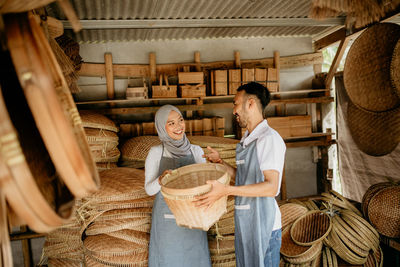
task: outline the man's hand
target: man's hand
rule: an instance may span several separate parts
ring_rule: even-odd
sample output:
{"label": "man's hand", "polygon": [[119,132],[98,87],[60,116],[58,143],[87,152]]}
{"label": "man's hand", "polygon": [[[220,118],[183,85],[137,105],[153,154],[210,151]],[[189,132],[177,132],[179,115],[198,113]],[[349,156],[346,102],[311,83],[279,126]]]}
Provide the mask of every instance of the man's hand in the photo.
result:
{"label": "man's hand", "polygon": [[168,169],[170,170],[166,170],[159,176],[158,181],[161,186],[162,184],[161,182],[163,178],[168,174],[172,173],[172,170]]}
{"label": "man's hand", "polygon": [[222,163],[222,159],[221,159],[218,151],[214,149],[213,149],[209,146],[207,146],[207,151],[208,149],[209,153],[203,155],[203,157],[207,159],[209,162],[216,163]]}
{"label": "man's hand", "polygon": [[218,200],[222,197],[227,196],[228,192],[228,186],[221,183],[215,180],[209,180],[205,183],[212,185],[211,191],[203,195],[199,196],[196,197],[197,200],[193,202],[195,202],[196,207],[202,207],[206,210],[210,207]]}

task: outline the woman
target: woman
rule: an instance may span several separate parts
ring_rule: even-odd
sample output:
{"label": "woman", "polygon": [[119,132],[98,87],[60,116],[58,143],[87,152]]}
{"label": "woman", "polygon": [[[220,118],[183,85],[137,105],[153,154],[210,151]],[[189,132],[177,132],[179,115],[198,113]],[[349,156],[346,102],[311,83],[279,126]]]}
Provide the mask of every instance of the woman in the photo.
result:
{"label": "woman", "polygon": [[204,163],[203,152],[199,146],[191,145],[185,134],[185,123],[181,113],[177,108],[171,105],[164,105],[157,112],[155,116],[155,124],[157,132],[162,144],[151,148],[146,159],[145,168],[145,189],[148,195],[153,195],[157,194],[154,202],[152,214],[152,221],[149,250],[149,267],[168,266],[174,267],[185,266],[211,266],[211,262],[209,252],[206,232],[177,226],[173,215],[166,203],[160,191],[160,182],[163,177],[172,170],[187,165],[197,163]]}

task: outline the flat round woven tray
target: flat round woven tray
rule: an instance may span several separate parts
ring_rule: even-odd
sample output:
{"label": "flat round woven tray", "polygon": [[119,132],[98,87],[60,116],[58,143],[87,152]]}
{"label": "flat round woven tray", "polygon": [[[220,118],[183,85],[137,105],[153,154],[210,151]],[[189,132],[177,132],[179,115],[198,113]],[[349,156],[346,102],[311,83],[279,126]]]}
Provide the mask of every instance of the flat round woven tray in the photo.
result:
{"label": "flat round woven tray", "polygon": [[108,130],[114,132],[118,132],[118,129],[113,121],[101,114],[95,112],[93,111],[83,110],[79,112],[82,121],[83,127],[88,128],[92,128]]}
{"label": "flat round woven tray", "polygon": [[368,217],[371,223],[378,231],[380,233],[386,236],[394,238],[400,238],[400,186],[392,186],[380,190],[372,197],[368,205]]}
{"label": "flat round woven tray", "polygon": [[308,212],[297,219],[293,224],[290,230],[291,237],[295,243],[306,246],[311,245],[317,243],[321,241],[328,235],[332,228],[332,224],[330,216],[324,212],[320,211],[313,210]]}
{"label": "flat round woven tray", "polygon": [[392,84],[395,89],[395,90],[399,98],[400,96],[400,41],[398,41],[394,49],[394,51],[392,56],[391,67],[390,65],[391,70],[390,75],[391,73],[391,78]]}
{"label": "flat round woven tray", "polygon": [[145,161],[146,158],[149,151],[151,147],[161,144],[160,139],[156,136],[138,136],[140,137],[135,137],[128,140],[123,144],[121,148],[122,158],[123,161]]}
{"label": "flat round woven tray", "polygon": [[109,220],[118,219],[140,218],[151,216],[152,212],[152,208],[132,208],[130,209],[119,209],[107,211],[101,214],[96,220],[97,221]]}
{"label": "flat round woven tray", "polygon": [[347,110],[347,121],[350,132],[354,141],[359,149],[365,153],[372,156],[382,156],[390,153],[396,148],[400,140],[400,109],[396,109],[391,111],[378,113],[370,112],[360,109],[349,100]]}
{"label": "flat round woven tray", "polygon": [[86,235],[93,235],[104,234],[113,232],[125,229],[129,229],[134,230],[138,227],[139,227],[145,224],[151,223],[151,219],[150,217],[140,218],[122,219],[106,221],[95,221],[87,227],[85,231]]}
{"label": "flat round woven tray", "polygon": [[400,105],[400,99],[397,95],[391,83],[390,70],[390,66],[394,49],[397,42],[400,37],[400,26],[393,23],[379,23],[368,28],[355,40],[350,49],[346,58],[344,69],[344,83],[348,95],[354,104],[367,110],[377,112],[389,110],[394,108]]}
{"label": "flat round woven tray", "polygon": [[107,235],[101,234],[99,235],[86,237],[83,243],[85,251],[91,255],[96,257],[101,256],[126,256],[138,254],[145,252],[148,250],[147,244],[141,245],[118,238]]}
{"label": "flat round woven tray", "polygon": [[143,170],[134,169],[130,168],[124,168],[120,167],[102,171],[100,174],[101,186],[99,190],[91,195],[90,196],[91,202],[100,202],[121,201],[145,198],[148,196],[144,189],[144,183],[145,175]]}
{"label": "flat round woven tray", "polygon": [[362,201],[362,211],[365,218],[368,218],[368,206],[369,202],[374,195],[379,191],[384,188],[389,187],[387,186],[392,186],[393,184],[389,182],[381,182],[383,183],[379,183],[371,185],[367,190],[363,196]]}
{"label": "flat round woven tray", "polygon": [[303,215],[308,211],[307,208],[299,204],[293,203],[287,203],[280,206],[280,210],[282,218],[282,229],[283,229],[290,225],[298,218]]}
{"label": "flat round woven tray", "polygon": [[[123,266],[130,267],[128,266],[139,267],[143,267],[147,266],[148,260],[148,253],[147,251],[142,253],[124,256],[98,256],[90,255],[89,257],[94,260],[103,264],[110,266]],[[87,266],[91,266],[93,265],[89,265]],[[98,265],[94,265],[92,266],[96,266]]]}
{"label": "flat round woven tray", "polygon": [[239,140],[228,138],[219,137],[207,136],[188,136],[189,141],[193,144],[198,145],[204,148],[208,147],[209,146],[213,148],[219,148],[222,150],[235,150],[236,148],[237,143],[239,143]]}

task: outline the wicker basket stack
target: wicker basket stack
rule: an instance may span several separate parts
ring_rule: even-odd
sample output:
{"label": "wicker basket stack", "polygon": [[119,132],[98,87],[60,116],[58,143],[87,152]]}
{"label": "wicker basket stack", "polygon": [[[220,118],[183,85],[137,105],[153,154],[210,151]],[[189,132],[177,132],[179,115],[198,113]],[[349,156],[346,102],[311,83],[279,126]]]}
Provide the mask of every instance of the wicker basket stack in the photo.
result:
{"label": "wicker basket stack", "polygon": [[377,230],[382,235],[393,238],[400,238],[400,183],[384,182],[382,183],[374,184],[367,190],[363,197],[362,204],[362,208],[364,215]]}
{"label": "wicker basket stack", "polygon": [[304,202],[296,201],[282,205],[280,208],[282,215],[282,227],[281,266],[321,266],[337,266],[342,261],[355,265],[376,266],[382,266],[383,258],[379,245],[379,236],[377,232],[362,216],[360,211],[346,199],[335,191],[331,191],[331,193],[323,193],[321,198],[315,201],[309,200]]}
{"label": "wicker basket stack", "polygon": [[117,167],[116,162],[118,162],[120,156],[120,152],[118,148],[119,138],[117,134],[118,130],[114,122],[103,115],[90,111],[80,111],[80,114],[84,128],[86,136],[87,141],[89,145],[93,158],[96,163],[98,170],[102,170],[109,169]]}
{"label": "wicker basket stack", "polygon": [[124,167],[139,168],[144,168],[147,155],[152,146],[155,146],[161,144],[160,140],[159,140],[158,136],[140,136],[138,137],[134,137],[128,140],[122,145],[121,150],[121,161],[120,165]]}

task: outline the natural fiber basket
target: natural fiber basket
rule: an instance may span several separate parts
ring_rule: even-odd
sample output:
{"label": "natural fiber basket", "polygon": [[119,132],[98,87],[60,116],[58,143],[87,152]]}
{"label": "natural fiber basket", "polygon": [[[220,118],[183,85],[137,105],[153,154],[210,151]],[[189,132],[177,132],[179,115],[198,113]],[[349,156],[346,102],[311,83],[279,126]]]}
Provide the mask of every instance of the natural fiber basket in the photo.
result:
{"label": "natural fiber basket", "polygon": [[368,28],[355,40],[350,49],[346,58],[344,69],[344,84],[349,97],[354,104],[367,110],[375,112],[387,111],[400,105],[400,99],[395,92],[391,82],[390,71],[390,66],[394,49],[397,42],[400,37],[400,26],[393,23],[379,23]]}
{"label": "natural fiber basket", "polygon": [[396,47],[395,45],[394,51],[392,56],[391,67],[390,65],[391,70],[390,75],[391,73],[391,78],[392,84],[395,89],[395,90],[399,98],[400,96],[400,41],[398,41]]}
{"label": "natural fiber basket", "polygon": [[48,258],[48,267],[81,267],[82,265],[82,261],[67,259],[52,258]]}
{"label": "natural fiber basket", "polygon": [[138,254],[145,252],[148,250],[147,244],[141,245],[118,238],[107,235],[101,234],[100,235],[90,236],[86,237],[83,243],[85,252],[92,256],[97,257],[106,256],[126,256]]}
{"label": "natural fiber basket", "polygon": [[215,267],[235,267],[236,265],[236,258],[232,258],[234,259],[227,259],[219,261],[216,261],[212,262],[212,266]]}
{"label": "natural fiber basket", "polygon": [[284,204],[279,207],[280,209],[282,220],[282,229],[283,229],[290,225],[298,218],[303,215],[308,211],[307,208],[301,205],[294,203],[288,203]]}
{"label": "natural fiber basket", "polygon": [[144,218],[138,218],[122,219],[106,221],[95,221],[87,227],[85,231],[86,235],[93,235],[104,234],[113,232],[125,229],[129,229],[134,230],[142,225],[147,224],[151,222],[151,218],[150,217]]}
{"label": "natural fiber basket", "polygon": [[96,163],[99,162],[118,162],[119,157],[120,159],[120,154],[121,154],[118,148],[116,146],[114,149],[110,150],[104,150],[101,148],[100,148],[97,150],[95,150],[91,148],[91,152],[94,160]]}
{"label": "natural fiber basket", "polygon": [[221,164],[202,163],[204,164],[195,164],[186,166],[173,170],[171,174],[167,174],[162,180],[161,191],[168,206],[175,216],[177,225],[193,228],[202,229],[206,231],[226,212],[227,198],[225,197],[218,200],[210,207],[206,210],[195,206],[195,197],[206,193],[211,190],[211,185],[205,183],[208,180],[216,180],[223,184],[229,184],[230,177],[225,166]]}
{"label": "natural fiber basket", "polygon": [[100,171],[116,168],[118,167],[116,163],[110,162],[97,162],[96,165],[98,170]]}
{"label": "natural fiber basket", "polygon": [[150,236],[148,233],[129,229],[122,229],[124,230],[114,231],[116,232],[107,233],[107,235],[124,240],[140,245],[144,246],[148,246],[150,240]]}
{"label": "natural fiber basket", "polygon": [[347,110],[347,121],[350,132],[354,141],[359,149],[365,153],[372,156],[382,156],[390,153],[396,148],[400,140],[400,109],[398,108],[394,110],[385,112],[376,113],[363,110],[357,107],[351,102],[349,100]]}
{"label": "natural fiber basket", "polygon": [[217,263],[219,263],[223,261],[230,260],[235,260],[236,258],[236,256],[234,252],[233,253],[225,254],[219,254],[211,255],[211,258],[212,264]]}
{"label": "natural fiber basket", "polygon": [[97,210],[98,211],[108,211],[114,209],[119,209],[140,208],[148,208],[153,206],[154,198],[153,196],[149,196],[147,197],[138,199],[119,201],[97,202],[90,202],[88,205],[89,207]]}
{"label": "natural fiber basket", "polygon": [[227,254],[234,252],[235,252],[235,243],[234,239],[232,240],[221,238],[223,239],[218,240],[216,239],[208,241],[210,253],[213,255],[217,255],[222,254],[222,255]]}
{"label": "natural fiber basket", "polygon": [[324,212],[320,211],[313,210],[306,213],[296,220],[293,224],[290,231],[291,236],[294,242],[300,245],[308,246],[319,242],[323,240],[329,233],[332,227],[331,219],[329,215]]}
{"label": "natural fiber basket", "polygon": [[368,205],[368,217],[371,223],[378,231],[380,233],[386,236],[394,238],[400,238],[400,186],[392,186],[383,189],[376,193],[371,199]]}
{"label": "natural fiber basket", "polygon": [[[110,266],[122,266],[131,267],[129,266],[136,267],[143,267],[147,266],[148,260],[148,253],[147,251],[142,253],[124,256],[98,256],[90,255],[89,257],[95,261]],[[88,266],[92,266],[93,265],[88,265]]]}
{"label": "natural fiber basket", "polygon": [[367,190],[363,196],[362,201],[362,211],[365,218],[368,218],[368,206],[369,202],[374,195],[379,191],[382,189],[392,185],[394,185],[390,182],[382,182],[370,186]]}
{"label": "natural fiber basket", "polygon": [[140,161],[138,160],[144,161],[146,158],[149,151],[151,147],[161,144],[160,139],[156,136],[138,136],[140,137],[136,137],[132,138],[125,142],[121,148],[122,158],[123,161]]}
{"label": "natural fiber basket", "polygon": [[84,110],[80,110],[82,111],[79,111],[83,126],[83,127],[88,128],[92,128],[108,130],[114,132],[118,132],[118,129],[113,121],[101,114],[97,113],[93,111]]}
{"label": "natural fiber basket", "polygon": [[106,130],[101,129],[89,128],[84,128],[87,140],[90,146],[91,145],[95,145],[97,144],[104,145],[104,149],[109,150],[116,147],[118,144],[118,139],[119,141],[118,135],[114,132]]}
{"label": "natural fiber basket", "polygon": [[150,217],[152,213],[152,208],[132,208],[130,209],[119,209],[107,211],[101,214],[96,220],[97,221],[111,220],[118,219],[140,218],[146,217]]}
{"label": "natural fiber basket", "polygon": [[280,251],[286,261],[295,264],[300,264],[304,263],[309,262],[315,258],[321,251],[322,247],[322,242],[318,242],[310,246],[304,246],[296,244],[292,239],[290,233],[290,227],[287,228],[282,231],[282,243]]}
{"label": "natural fiber basket", "polygon": [[198,145],[204,148],[205,148],[209,146],[213,148],[219,148],[222,150],[235,150],[236,148],[237,143],[239,143],[239,140],[227,138],[220,137],[206,136],[188,136],[189,141],[193,144]]}

